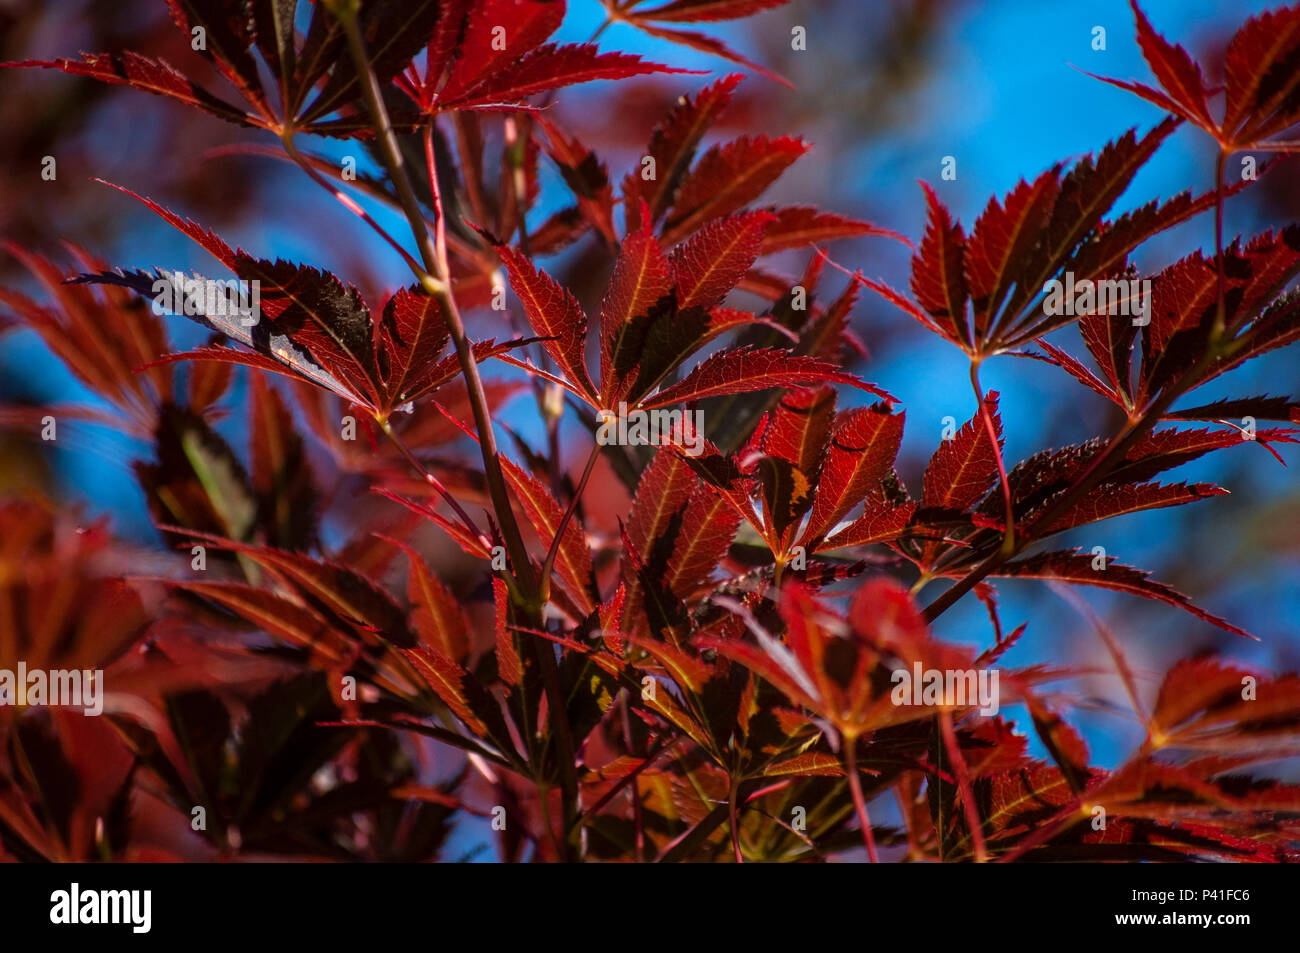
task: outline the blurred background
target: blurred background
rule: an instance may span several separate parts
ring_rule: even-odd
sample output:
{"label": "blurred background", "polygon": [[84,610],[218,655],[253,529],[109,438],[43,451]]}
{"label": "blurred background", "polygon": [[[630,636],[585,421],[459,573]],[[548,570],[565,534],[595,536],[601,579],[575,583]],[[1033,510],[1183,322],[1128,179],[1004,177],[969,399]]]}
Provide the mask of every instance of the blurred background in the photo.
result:
{"label": "blurred background", "polygon": [[[810,204],[868,220],[919,240],[925,221],[920,179],[929,182],[968,229],[988,200],[1057,162],[1071,162],[1135,127],[1145,132],[1162,118],[1157,108],[1082,72],[1149,81],[1126,0],[797,0],[738,24],[709,24],[711,33],[792,81],[793,91],[757,74],[747,78],[717,134],[802,135],[815,146],[769,193],[776,204]],[[410,280],[402,261],[361,223],[289,165],[272,159],[208,154],[224,144],[269,139],[145,94],[46,71],[0,72],[0,236],[66,261],[58,242],[68,239],[117,266],[211,269],[211,260],[139,204],[89,179],[95,175],[148,195],[263,257],[284,257],[327,268],[368,291],[390,290]],[[1128,516],[1077,532],[1061,544],[1104,547],[1112,557],[1143,568],[1261,638],[1254,644],[1166,606],[1095,590],[1081,592],[1116,635],[1149,691],[1170,660],[1211,649],[1275,672],[1300,668],[1300,495],[1294,475],[1300,448],[1282,448],[1290,469],[1249,443],[1173,471],[1169,479],[1219,481],[1232,494],[1191,506]],[[908,418],[899,471],[914,491],[947,415],[964,422],[975,410],[964,357],[879,299],[863,297],[852,324],[871,354],[854,370],[902,399]],[[150,450],[106,428],[72,422],[53,445],[16,430],[0,432],[0,494],[37,486],[93,515],[108,515],[117,534],[142,543],[158,542],[129,464]],[[616,24],[600,34],[600,45],[713,74],[632,81],[617,99],[601,83],[560,92],[555,117],[599,154],[616,180],[636,162],[652,128],[674,100],[736,67]],[[0,60],[44,59],[126,47],[204,70],[158,1],[0,0]],[[1004,356],[983,368],[984,386],[1001,391],[1008,460],[1112,431],[1117,422],[1101,400],[1052,367]],[[1040,583],[999,581],[1004,624],[1030,628],[1006,660],[1113,668],[1088,620]],[[95,399],[25,330],[0,337],[0,405],[95,404]],[[1230,32],[1248,15],[1270,5],[1257,0],[1147,0],[1143,6],[1156,28],[1206,63],[1217,63]],[[1213,185],[1213,150],[1205,136],[1184,127],[1164,145],[1114,211]],[[1090,703],[1075,714],[1099,765],[1111,766],[1141,739],[1117,680],[1103,673],[1073,683],[1074,698]],[[1291,159],[1228,205],[1225,233],[1229,238],[1300,220],[1300,165]],[[1294,347],[1249,364],[1203,389],[1196,404],[1227,395],[1300,394],[1300,357]],[[872,239],[829,245],[833,260],[902,289],[907,287],[909,252],[899,244]],[[1136,263],[1149,274],[1196,248],[1213,250],[1213,218],[1206,214],[1142,247]],[[984,608],[968,598],[940,619],[938,632],[957,643],[984,644],[989,636]],[[605,19],[597,0],[573,0],[558,40],[585,42]],[[501,419],[536,446],[542,429],[526,394],[510,404]],[[543,162],[542,203],[529,221],[534,227],[569,198],[555,168]],[[545,265],[577,289],[590,282],[581,243]],[[374,166],[356,143],[313,139],[303,143],[324,157],[356,156],[363,171]],[[471,315],[471,336],[508,334],[492,311]],[[32,292],[17,262],[0,255],[0,283]],[[171,318],[177,346],[201,344],[207,332]],[[244,446],[243,423],[234,414],[220,428],[234,446]],[[773,262],[788,276],[802,271],[806,253]],[[405,234],[403,221],[380,207],[374,214],[395,234]],[[1067,328],[1053,339],[1079,355],[1076,333]],[[806,27],[807,51],[790,49],[794,26]],[[41,160],[56,156],[57,180],[41,180]],[[956,158],[956,181],[939,179],[944,156]],[[587,448],[576,439],[568,463],[579,466]],[[1094,27],[1105,29],[1105,50],[1093,50]],[[837,292],[845,276],[830,271],[824,280]]]}

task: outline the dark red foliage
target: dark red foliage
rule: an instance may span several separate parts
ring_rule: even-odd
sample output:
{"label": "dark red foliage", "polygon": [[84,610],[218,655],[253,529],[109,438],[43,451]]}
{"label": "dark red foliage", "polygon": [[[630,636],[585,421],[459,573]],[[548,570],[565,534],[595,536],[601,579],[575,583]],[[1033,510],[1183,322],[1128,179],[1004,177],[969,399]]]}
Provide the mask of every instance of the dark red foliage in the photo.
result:
{"label": "dark red foliage", "polygon": [[[5,66],[51,68],[145,91],[273,135],[293,161],[402,252],[412,283],[374,296],[371,281],[238,250],[204,227],[120,186],[261,295],[256,323],[204,306],[187,315],[214,333],[207,345],[178,353],[153,298],[186,293],[176,271],[114,269],[73,245],[60,261],[8,244],[42,296],[0,288],[0,333],[23,324],[118,413],[59,407],[6,413],[5,422],[31,429],[46,415],[113,423],[149,445],[134,471],[165,546],[144,557],[43,499],[0,502],[0,667],[99,669],[112,699],[102,719],[36,706],[0,708],[0,856],[28,860],[263,857],[368,860],[437,859],[457,818],[492,818],[503,860],[818,860],[841,854],[912,860],[1300,860],[1300,791],[1253,773],[1260,764],[1300,755],[1300,684],[1204,656],[1177,662],[1145,703],[1116,639],[1104,630],[1145,738],[1113,771],[1096,766],[1056,684],[1078,673],[1052,665],[1000,666],[1027,626],[1003,632],[994,578],[1114,590],[1180,608],[1202,623],[1249,635],[1144,570],[1051,540],[1059,533],[1138,511],[1214,500],[1225,487],[1155,479],[1179,464],[1254,442],[1280,457],[1300,433],[1300,405],[1285,396],[1195,397],[1202,384],[1300,337],[1300,225],[1191,252],[1152,276],[1138,274],[1131,255],[1157,234],[1221,205],[1250,182],[1111,212],[1119,198],[1180,122],[1204,129],[1223,150],[1296,151],[1281,135],[1300,120],[1300,5],[1248,19],[1226,48],[1222,104],[1187,51],[1158,34],[1134,2],[1139,44],[1158,86],[1109,80],[1170,112],[1170,118],[1021,182],[964,229],[930,186],[908,294],[856,275],[839,294],[823,289],[824,243],[898,234],[827,210],[769,204],[767,189],[810,148],[802,138],[749,134],[703,146],[743,77],[692,84],[648,137],[641,162],[618,177],[546,107],[568,85],[678,71],[622,53],[548,42],[566,13],[562,0],[341,0],[168,0],[173,20],[243,102],[239,105],[158,59],[127,51]],[[974,413],[935,446],[914,497],[896,471],[907,404],[852,372],[850,315],[865,286],[969,357]],[[1116,433],[1007,461],[1003,439],[1025,413],[979,385],[979,367],[1005,354],[1047,362],[1118,410]],[[767,72],[692,25],[737,19],[784,5],[786,0],[604,1],[614,20]],[[1001,706],[1021,705],[1049,760],[1030,758],[1026,733],[970,696],[900,701],[894,684],[917,669],[1000,675]],[[1068,274],[1072,283],[1151,281],[1146,322],[1108,311],[1053,313],[1046,288]],[[364,139],[385,168],[383,180],[347,179],[294,144],[297,133]],[[973,591],[992,624],[953,645],[931,628],[947,608]],[[531,447],[499,407],[529,387],[549,442]],[[414,241],[397,241],[349,197],[352,191],[401,209]],[[595,295],[540,259],[577,245]],[[527,227],[544,182],[563,190],[555,216]],[[247,421],[247,447],[233,448],[215,425],[232,413]],[[901,827],[872,824],[870,808],[884,796],[900,805]],[[463,317],[473,310],[496,320],[495,337],[471,341]],[[778,277],[769,255],[806,256],[799,279]],[[677,421],[656,440],[630,438],[637,420]],[[560,421],[579,444],[588,465],[570,472]],[[503,275],[528,327],[505,322]],[[126,807],[145,792],[153,805],[148,825]],[[949,586],[925,607],[915,597],[937,579]],[[1043,336],[1075,326],[1077,346]]]}

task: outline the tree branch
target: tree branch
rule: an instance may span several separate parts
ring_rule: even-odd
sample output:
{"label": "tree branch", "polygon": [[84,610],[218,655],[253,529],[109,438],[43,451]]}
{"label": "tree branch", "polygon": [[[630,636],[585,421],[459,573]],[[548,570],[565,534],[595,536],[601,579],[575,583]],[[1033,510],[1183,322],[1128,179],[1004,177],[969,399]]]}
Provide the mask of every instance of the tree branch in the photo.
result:
{"label": "tree branch", "polygon": [[[346,34],[350,54],[358,73],[367,106],[374,122],[380,154],[421,253],[425,272],[419,276],[426,291],[440,301],[456,351],[469,396],[490,496],[512,565],[513,572],[528,615],[539,622],[541,613],[536,577],[511,504],[500,462],[487,397],[452,289],[446,251],[445,224],[435,166],[430,167],[435,217],[435,237],[430,235],[407,172],[375,73],[369,62],[357,20],[356,3],[335,5],[335,12]],[[565,829],[569,827],[577,802],[576,774],[565,706],[554,655],[548,648],[533,647],[548,701],[564,803]],[[431,153],[432,118],[424,133]],[[561,841],[560,858],[568,859],[568,841]]]}

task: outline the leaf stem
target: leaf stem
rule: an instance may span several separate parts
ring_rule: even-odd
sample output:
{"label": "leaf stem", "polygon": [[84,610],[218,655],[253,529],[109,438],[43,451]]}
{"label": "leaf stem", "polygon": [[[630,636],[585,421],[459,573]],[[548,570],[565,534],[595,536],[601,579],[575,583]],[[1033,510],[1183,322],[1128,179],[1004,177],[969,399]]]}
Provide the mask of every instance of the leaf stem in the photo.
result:
{"label": "leaf stem", "polygon": [[734,859],[737,864],[743,864],[744,860],[741,847],[739,831],[739,814],[737,806],[737,799],[738,785],[734,778],[731,783],[728,798],[728,813],[730,830]]}
{"label": "leaf stem", "polygon": [[[638,785],[633,784],[629,790],[633,807],[635,860],[639,863],[644,862],[645,848],[645,835],[643,806]],[[625,688],[619,698],[620,714],[625,745],[629,751],[633,750],[633,737],[629,709],[629,691]]]}
{"label": "leaf stem", "polygon": [[1009,553],[1004,547],[994,551],[983,562],[934,600],[922,613],[926,621],[930,623],[1002,564],[1022,552],[1034,539],[1032,528],[1039,526],[1049,527],[1055,519],[1064,513],[1103,480],[1134,444],[1156,425],[1167,409],[1196,379],[1219,354],[1218,347],[1212,347],[1155,401],[1137,421],[1126,422],[1101,453],[1094,457],[1084,473],[1025,529],[1020,540]]}
{"label": "leaf stem", "polygon": [[[551,574],[561,543],[563,535],[575,513],[599,455],[600,445],[596,444],[589,455],[584,471],[568,505],[557,527],[554,538],[549,548],[541,569],[539,585],[540,596],[544,602],[548,594]],[[558,460],[554,460],[551,465],[558,466]]]}
{"label": "leaf stem", "polygon": [[538,778],[536,785],[538,800],[538,810],[544,827],[547,840],[551,846],[553,852],[557,859],[564,859],[564,854],[561,849],[561,842],[557,837],[552,821],[549,799],[550,786]]}
{"label": "leaf stem", "polygon": [[1010,850],[998,858],[998,863],[1011,863],[1055,837],[1069,827],[1081,820],[1080,809],[1084,802],[1081,797],[1075,797],[1060,808],[1057,813],[1047,820]]}
{"label": "leaf stem", "polygon": [[872,828],[857,768],[856,749],[857,738],[854,736],[843,739],[846,749],[846,767],[848,774],[848,780],[865,847],[870,863],[879,863]]}
{"label": "leaf stem", "polygon": [[681,740],[683,736],[676,736],[659,742],[647,755],[640,765],[624,776],[590,807],[575,819],[575,828],[589,823],[597,817],[601,809],[629,784],[652,765],[664,751]]}
{"label": "leaf stem", "polygon": [[385,420],[380,423],[381,429],[412,466],[448,504],[461,521],[465,529],[472,533],[486,549],[491,550],[493,540],[480,530],[474,521],[440,480],[421,463],[408,446],[394,430],[389,420]]}
{"label": "leaf stem", "polygon": [[1013,551],[1016,544],[1015,516],[1011,490],[1001,447],[998,438],[995,425],[987,405],[979,376],[980,358],[972,358],[970,365],[970,379],[980,413],[996,462],[1003,499],[1005,515],[1005,531],[1002,551]]}
{"label": "leaf stem", "polygon": [[293,131],[287,129],[281,140],[288,156],[317,184],[329,192],[346,208],[365,222],[399,254],[403,260],[417,275],[424,271],[413,256],[363,208],[353,199],[340,189],[335,187],[315,170],[293,142]]}
{"label": "leaf stem", "polygon": [[1216,315],[1211,338],[1216,343],[1223,334],[1226,324],[1226,283],[1223,246],[1224,195],[1223,186],[1223,175],[1228,153],[1221,148],[1216,159],[1215,176],[1215,241],[1217,272],[1217,304]]}
{"label": "leaf stem", "polygon": [[983,863],[988,859],[982,828],[982,823],[974,799],[967,767],[959,745],[953,725],[951,713],[947,708],[939,712],[940,729],[963,804],[964,813],[971,835],[974,854],[976,862]]}

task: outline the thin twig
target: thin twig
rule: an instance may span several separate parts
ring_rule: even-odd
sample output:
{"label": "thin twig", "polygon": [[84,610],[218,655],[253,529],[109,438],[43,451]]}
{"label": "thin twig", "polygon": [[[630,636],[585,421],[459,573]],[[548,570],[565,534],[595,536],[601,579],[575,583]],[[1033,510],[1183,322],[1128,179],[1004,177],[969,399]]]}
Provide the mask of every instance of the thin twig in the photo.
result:
{"label": "thin twig", "polygon": [[[468,355],[473,376],[466,370],[467,388],[482,399],[472,401],[489,485],[493,486],[493,473],[502,498],[493,493],[493,504],[504,532],[507,526],[512,530],[526,573],[520,581],[531,603],[526,608],[535,622],[541,623],[541,607],[547,602],[532,574],[532,567],[507,497],[485,393],[452,295],[446,243],[445,217],[436,167],[436,154],[433,147],[433,121],[431,117],[424,130],[424,142],[435,214],[435,250],[439,272],[444,281],[448,312],[455,314],[455,324],[460,327],[464,350],[457,344],[458,354]],[[533,643],[532,650],[542,677],[548,708],[551,730],[556,742],[562,801],[564,830],[569,830],[578,810],[578,790],[574,750],[557,663],[550,647]],[[567,838],[561,844],[563,850],[559,857],[566,860],[569,843]],[[484,413],[485,421],[479,418],[480,407]],[[506,547],[511,548],[509,535]],[[512,562],[516,559],[512,548]]]}

